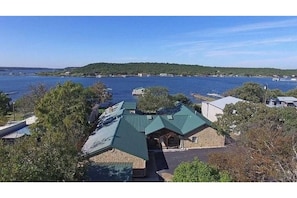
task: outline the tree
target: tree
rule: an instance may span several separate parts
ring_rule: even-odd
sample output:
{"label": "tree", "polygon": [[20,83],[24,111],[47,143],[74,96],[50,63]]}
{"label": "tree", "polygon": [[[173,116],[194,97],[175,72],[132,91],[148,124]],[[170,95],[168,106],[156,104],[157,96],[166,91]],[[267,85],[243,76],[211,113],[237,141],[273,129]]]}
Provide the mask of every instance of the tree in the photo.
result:
{"label": "tree", "polygon": [[1,163],[0,176],[0,181],[74,181],[78,181],[80,178],[80,167],[78,166],[79,158],[76,146],[69,142],[65,136],[66,134],[54,132],[55,133],[46,133],[42,136],[42,140],[37,142],[35,136],[27,137],[24,139],[18,140],[12,145],[5,145],[0,141],[0,159]]}
{"label": "tree", "polygon": [[218,120],[214,124],[217,128],[219,132],[224,133],[240,133],[246,130],[247,127],[249,127],[250,121],[255,115],[259,115],[259,113],[266,114],[266,112],[270,110],[270,109],[263,104],[258,104],[246,102],[238,102],[235,104],[227,104],[223,110],[223,114],[218,116]]}
{"label": "tree", "polygon": [[35,85],[31,85],[29,88],[30,92],[27,94],[26,94],[16,101],[16,106],[15,104],[17,111],[18,111],[24,114],[34,112],[34,109],[35,107],[47,92],[48,90],[44,84],[39,84]]}
{"label": "tree", "polygon": [[291,107],[281,108],[269,108],[262,104],[258,104],[238,102],[238,103],[226,106],[224,113],[218,120],[217,124],[219,129],[228,133],[237,132],[241,132],[235,149],[229,152],[217,154],[209,159],[210,163],[216,166],[221,170],[227,171],[231,174],[235,181],[297,181],[297,142],[296,137],[297,119],[297,113],[296,109]]}
{"label": "tree", "polygon": [[7,114],[9,110],[10,105],[9,104],[11,100],[11,98],[9,98],[6,94],[1,91],[0,92],[0,125],[4,125],[7,121],[7,118],[5,117]]}
{"label": "tree", "polygon": [[138,109],[144,112],[147,112],[154,113],[161,108],[169,108],[174,107],[174,103],[170,98],[169,92],[167,88],[163,87],[151,87],[145,89],[143,96],[139,96],[138,103],[137,105]]}
{"label": "tree", "polygon": [[87,123],[87,118],[90,112],[91,112],[91,108],[87,104],[87,100],[86,93],[82,85],[67,81],[63,85],[59,84],[53,89],[46,93],[45,95],[36,106],[35,111],[38,121],[35,126],[34,130],[38,131],[42,133],[50,133],[54,132],[65,133],[68,141],[72,142],[72,144],[77,145],[82,138],[88,134],[89,125]]}
{"label": "tree", "polygon": [[107,87],[104,83],[100,82],[96,82],[96,83],[92,85],[89,89],[90,93],[90,97],[91,97],[93,101],[94,97],[96,101],[100,104],[107,102],[112,100],[112,93],[110,93]]}
{"label": "tree", "polygon": [[276,128],[269,123],[261,126],[257,125],[257,127],[252,127],[242,135],[237,146],[228,152],[223,153],[211,154],[209,158],[209,163],[216,166],[221,170],[228,171],[234,179],[236,181],[241,181],[246,182],[255,181],[259,182],[268,181],[293,182],[297,182],[297,142],[295,134],[289,134],[284,131],[283,128],[278,127]]}
{"label": "tree", "polygon": [[292,89],[294,90],[290,90],[285,94],[288,96],[296,97],[297,99],[297,89]]}
{"label": "tree", "polygon": [[229,182],[231,181],[231,177],[225,172],[221,171],[204,163],[200,161],[196,158],[191,162],[183,162],[174,170],[173,181],[176,182]]}
{"label": "tree", "polygon": [[232,96],[248,101],[258,103],[264,102],[265,96],[265,91],[263,87],[259,84],[257,83],[250,82],[246,83],[243,83],[245,84],[241,87],[230,90],[225,93],[223,94]]}
{"label": "tree", "polygon": [[11,97],[10,99],[6,94],[1,91],[0,92],[0,116],[2,116],[6,115],[9,110],[9,102],[11,101]]}
{"label": "tree", "polygon": [[280,127],[284,129],[285,132],[290,133],[294,133],[297,126],[297,112],[295,108],[288,107],[286,108],[272,108],[268,107],[263,104],[259,104],[244,102],[239,102],[235,104],[229,104],[224,108],[223,115],[219,115],[217,122],[214,123],[218,130],[222,133],[226,132],[227,134],[234,133],[241,133],[241,134],[245,132],[252,127],[260,127],[266,124],[270,124],[272,128],[276,128]]}
{"label": "tree", "polygon": [[181,93],[177,93],[179,94],[171,95],[170,94],[170,99],[174,102],[178,101],[186,105],[192,105],[192,103],[190,99],[183,94]]}
{"label": "tree", "polygon": [[89,126],[87,123],[87,118],[90,108],[87,107],[87,96],[85,90],[82,85],[71,82],[67,82],[62,85],[60,83],[54,88],[47,92],[37,103],[35,107],[35,114],[38,118],[37,123],[31,126],[31,136],[24,139],[18,140],[12,145],[0,145],[0,159],[1,163],[0,176],[0,181],[72,181],[79,180],[81,169],[79,165],[80,159],[80,145],[84,138],[88,133]]}
{"label": "tree", "polygon": [[267,100],[275,98],[281,96],[285,96],[286,93],[285,93],[278,89],[268,89],[267,92],[266,96]]}

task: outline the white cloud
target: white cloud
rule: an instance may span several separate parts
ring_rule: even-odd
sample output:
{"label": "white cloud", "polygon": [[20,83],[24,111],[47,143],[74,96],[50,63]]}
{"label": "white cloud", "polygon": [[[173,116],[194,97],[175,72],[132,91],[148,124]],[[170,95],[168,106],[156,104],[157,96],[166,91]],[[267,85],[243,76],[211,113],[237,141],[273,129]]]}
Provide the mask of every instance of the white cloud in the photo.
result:
{"label": "white cloud", "polygon": [[297,57],[296,55],[292,55],[290,56],[276,56],[273,58],[269,58],[257,60],[251,60],[253,59],[238,61],[233,63],[238,66],[249,67],[272,67],[286,69],[296,69],[297,65]]}
{"label": "white cloud", "polygon": [[236,26],[229,28],[218,29],[217,33],[231,33],[242,32],[260,30],[267,29],[282,28],[293,27],[297,27],[297,19],[295,18],[293,19],[286,20],[271,22],[265,22],[249,24],[246,25]]}

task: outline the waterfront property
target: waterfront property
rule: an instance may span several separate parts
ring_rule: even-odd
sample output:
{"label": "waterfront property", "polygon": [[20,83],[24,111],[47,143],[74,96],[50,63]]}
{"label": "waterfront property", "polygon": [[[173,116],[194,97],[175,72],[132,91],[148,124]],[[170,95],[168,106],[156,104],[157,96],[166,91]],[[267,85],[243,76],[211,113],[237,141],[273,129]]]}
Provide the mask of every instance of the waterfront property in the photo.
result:
{"label": "waterfront property", "polygon": [[208,119],[209,120],[213,122],[217,121],[218,115],[222,115],[224,109],[227,104],[235,104],[240,101],[245,101],[241,99],[240,99],[230,96],[213,101],[209,102],[210,101],[203,101],[201,111],[202,109],[202,115]]}
{"label": "waterfront property", "polygon": [[269,102],[268,107],[286,107],[290,106],[293,107],[297,107],[297,98],[289,96],[290,97],[276,97],[275,99],[271,99]]}
{"label": "waterfront property", "polygon": [[116,175],[116,172],[125,173],[131,173],[132,177],[126,176],[126,178],[138,177],[142,177],[146,176],[146,163],[149,159],[149,150],[176,149],[180,149],[184,150],[194,148],[224,147],[225,143],[225,137],[218,134],[216,130],[212,128],[209,120],[205,119],[202,115],[180,103],[176,104],[174,111],[171,110],[170,113],[166,113],[150,115],[136,114],[136,102],[125,102],[123,101],[111,107],[107,108],[103,114],[99,118],[96,130],[89,136],[82,148],[83,156],[91,162],[93,173],[97,170],[102,170],[102,166],[107,166],[121,167],[122,171],[108,170]]}

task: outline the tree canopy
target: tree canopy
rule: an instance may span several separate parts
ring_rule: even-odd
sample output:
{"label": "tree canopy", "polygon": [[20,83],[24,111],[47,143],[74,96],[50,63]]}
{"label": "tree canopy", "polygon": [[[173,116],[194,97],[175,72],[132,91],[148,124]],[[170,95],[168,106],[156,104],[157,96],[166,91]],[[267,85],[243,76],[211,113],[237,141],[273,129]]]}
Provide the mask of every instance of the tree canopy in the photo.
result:
{"label": "tree canopy", "polygon": [[296,137],[297,121],[297,113],[296,109],[292,107],[280,108],[271,108],[261,104],[246,102],[239,102],[235,104],[226,105],[223,115],[221,115],[216,123],[218,129],[222,132],[226,132],[230,134],[237,132],[240,134],[237,138],[236,146],[231,151],[222,153],[214,154],[210,157],[210,163],[222,170],[228,171],[235,181],[297,181],[297,160],[297,141]]}
{"label": "tree canopy", "polygon": [[11,98],[8,97],[4,92],[0,91],[0,125],[5,124],[7,120],[5,117],[5,114],[6,116],[8,111],[9,111]]}
{"label": "tree canopy", "polygon": [[68,81],[63,84],[59,84],[53,89],[46,93],[37,105],[35,109],[35,114],[38,118],[38,121],[36,125],[36,130],[43,132],[57,132],[64,133],[68,135],[68,141],[73,140],[74,145],[78,140],[86,135],[88,129],[87,118],[90,112],[91,112],[91,108],[87,104],[87,95],[86,91],[82,85]]}
{"label": "tree canopy", "polygon": [[151,88],[146,88],[143,95],[141,96],[139,96],[137,106],[138,109],[144,112],[155,112],[161,108],[169,108],[174,106],[174,104],[170,99],[169,92],[167,88],[163,87],[149,87]]}
{"label": "tree canopy", "polygon": [[246,82],[248,83],[244,83],[242,87],[240,87],[230,90],[223,94],[226,95],[232,96],[248,101],[258,103],[264,102],[265,98],[265,93],[264,86],[263,88],[260,84],[252,82]]}
{"label": "tree canopy", "polygon": [[224,171],[220,171],[217,169],[202,162],[196,158],[191,162],[183,162],[180,164],[178,166],[174,171],[173,180],[175,182],[228,182],[232,181],[231,177],[225,172]]}
{"label": "tree canopy", "polygon": [[36,124],[30,126],[31,136],[18,140],[13,144],[4,145],[1,141],[0,150],[0,159],[1,163],[0,176],[0,181],[75,181],[79,180],[82,173],[83,168],[79,166],[80,160],[80,149],[81,143],[89,132],[89,126],[87,122],[87,117],[90,112],[90,108],[87,103],[88,90],[84,89],[81,84],[74,83],[69,81],[63,84],[59,84],[54,88],[45,93],[45,95],[36,101],[35,110],[35,114],[38,119]]}
{"label": "tree canopy", "polygon": [[143,62],[141,63],[94,63],[90,64],[80,67],[71,68],[67,68],[61,71],[55,72],[43,72],[43,75],[65,75],[65,72],[70,72],[70,76],[86,76],[107,75],[136,75],[139,73],[144,73],[154,75],[158,75],[161,73],[166,73],[176,75],[198,75],[202,76],[207,75],[225,75],[254,76],[271,76],[275,75],[284,76],[297,75],[297,70],[286,70],[271,68],[248,68],[236,67],[238,68],[230,67],[222,67],[194,65],[181,64],[167,63],[161,63]]}

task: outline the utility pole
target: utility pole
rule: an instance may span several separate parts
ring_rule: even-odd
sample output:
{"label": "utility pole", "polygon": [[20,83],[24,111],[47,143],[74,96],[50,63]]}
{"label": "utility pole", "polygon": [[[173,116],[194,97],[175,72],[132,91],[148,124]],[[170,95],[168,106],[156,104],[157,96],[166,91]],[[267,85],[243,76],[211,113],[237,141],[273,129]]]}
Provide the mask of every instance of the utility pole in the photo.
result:
{"label": "utility pole", "polygon": [[264,84],[264,103],[266,106],[266,96],[268,87],[267,83],[265,86]]}

